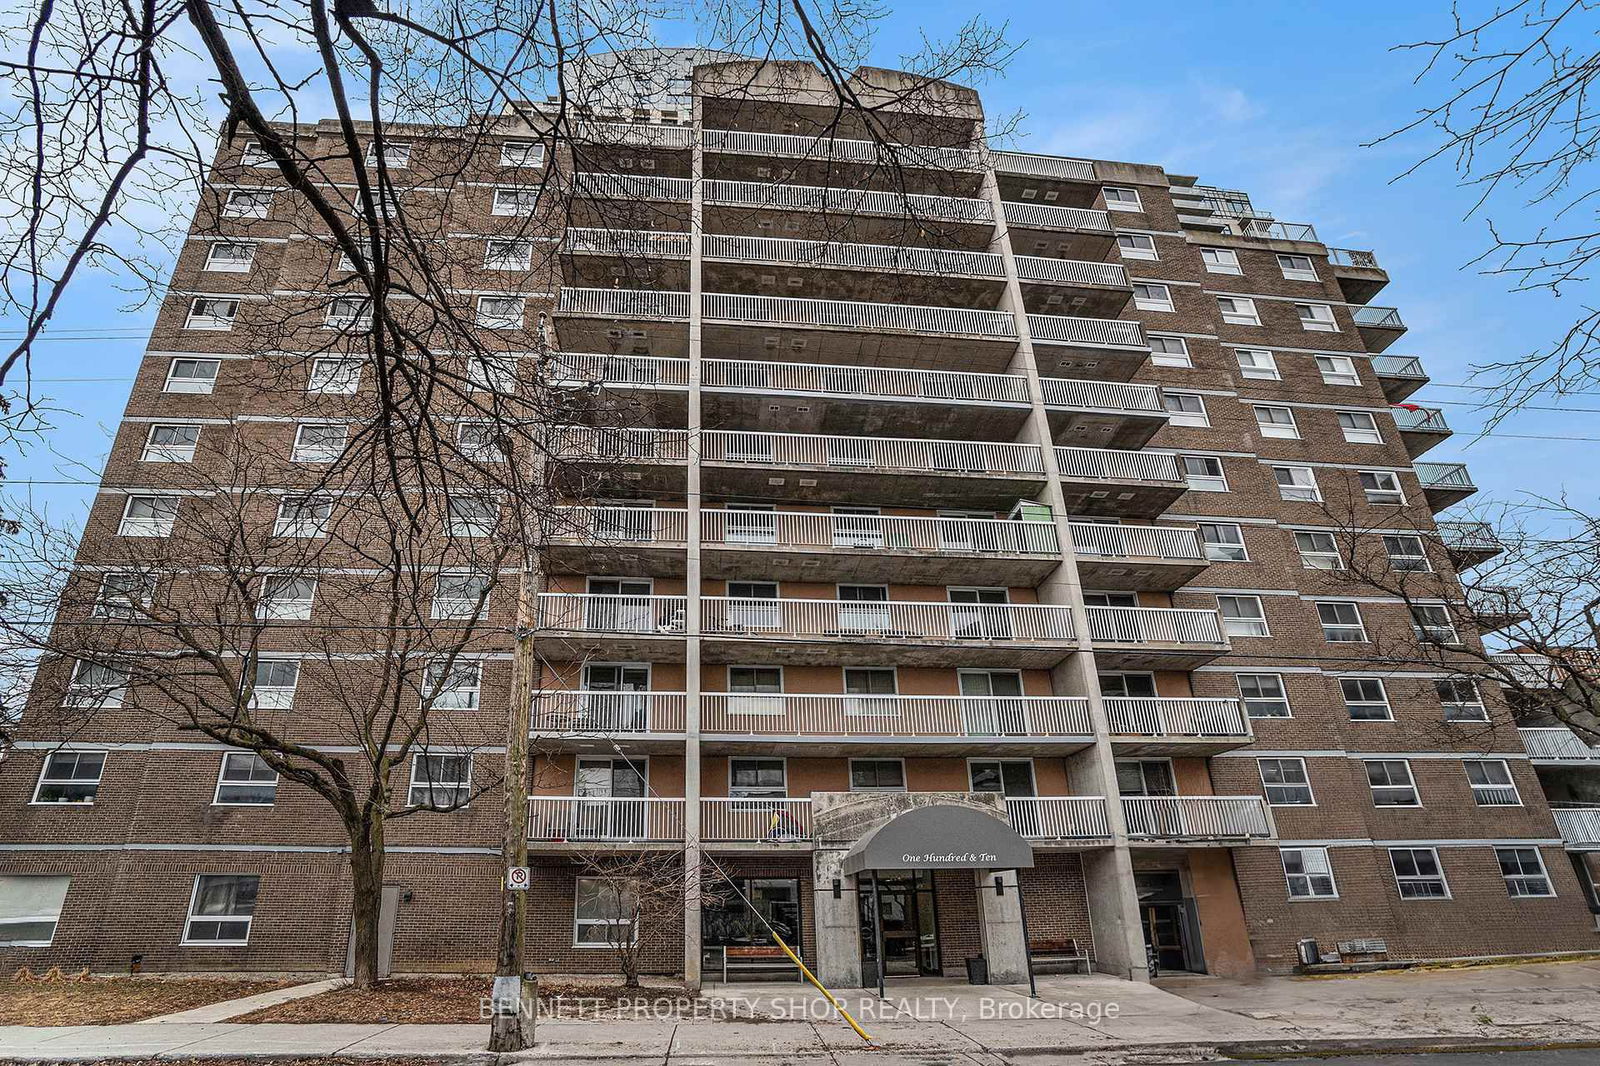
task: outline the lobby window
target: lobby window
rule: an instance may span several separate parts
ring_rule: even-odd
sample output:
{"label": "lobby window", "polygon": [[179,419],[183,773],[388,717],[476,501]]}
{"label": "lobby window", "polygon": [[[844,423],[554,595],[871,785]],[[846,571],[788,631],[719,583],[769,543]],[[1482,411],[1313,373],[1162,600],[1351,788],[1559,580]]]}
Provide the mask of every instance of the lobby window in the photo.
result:
{"label": "lobby window", "polygon": [[36,786],[32,802],[36,804],[92,804],[97,795],[106,759],[106,752],[74,751],[55,751],[48,755]]}
{"label": "lobby window", "polygon": [[1417,807],[1421,805],[1408,760],[1368,760],[1364,763],[1375,807]]}
{"label": "lobby window", "polygon": [[1354,602],[1342,601],[1319,601],[1315,605],[1325,640],[1332,643],[1365,642],[1367,638],[1359,608]]}
{"label": "lobby window", "polygon": [[1282,676],[1274,673],[1242,673],[1237,675],[1237,684],[1246,713],[1250,718],[1291,718],[1291,710]]}
{"label": "lobby window", "polygon": [[1247,562],[1248,557],[1241,526],[1235,523],[1217,523],[1203,522],[1197,524],[1205,558],[1210,561]]}
{"label": "lobby window", "polygon": [[1335,899],[1338,895],[1327,848],[1320,847],[1280,848],[1280,854],[1290,899]]}
{"label": "lobby window", "polygon": [[1231,595],[1219,594],[1216,598],[1224,632],[1228,637],[1265,637],[1270,635],[1261,598],[1254,595]]}
{"label": "lobby window", "polygon": [[1399,893],[1402,899],[1450,899],[1450,891],[1435,849],[1431,848],[1392,848],[1388,850]]}
{"label": "lobby window", "polygon": [[259,889],[259,877],[254,875],[199,875],[195,880],[183,941],[187,945],[242,945],[248,942]]}
{"label": "lobby window", "polygon": [[897,759],[850,759],[850,791],[885,791],[902,792],[906,790],[904,761]]}
{"label": "lobby window", "polygon": [[1510,896],[1514,898],[1530,898],[1553,897],[1555,893],[1548,876],[1539,849],[1531,847],[1506,847],[1495,849],[1495,855]]}
{"label": "lobby window", "polygon": [[70,877],[62,875],[0,874],[0,947],[44,947],[52,942],[70,883]]}
{"label": "lobby window", "polygon": [[626,880],[619,878],[578,877],[575,882],[574,947],[608,947],[613,945],[637,943],[638,937],[636,920],[640,909],[636,891]]}
{"label": "lobby window", "polygon": [[1295,542],[1304,568],[1334,570],[1344,569],[1335,536],[1331,533],[1323,531],[1294,531]]}
{"label": "lobby window", "polygon": [[1272,806],[1316,805],[1303,758],[1260,758],[1257,763],[1267,802]]}
{"label": "lobby window", "polygon": [[1339,679],[1341,694],[1351,721],[1392,721],[1393,715],[1382,679],[1346,677]]}

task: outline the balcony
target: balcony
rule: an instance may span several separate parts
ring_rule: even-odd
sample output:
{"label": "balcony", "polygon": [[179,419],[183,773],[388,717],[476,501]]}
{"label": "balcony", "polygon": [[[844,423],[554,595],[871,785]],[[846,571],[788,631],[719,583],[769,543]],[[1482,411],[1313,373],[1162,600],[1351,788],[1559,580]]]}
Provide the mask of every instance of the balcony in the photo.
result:
{"label": "balcony", "polygon": [[1445,521],[1438,523],[1437,527],[1443,544],[1457,569],[1479,565],[1503,552],[1503,546],[1490,523],[1478,521]]}
{"label": "balcony", "polygon": [[1073,651],[1074,642],[1070,608],[1056,605],[951,603],[936,601],[878,601],[701,597],[701,629],[708,639],[706,654],[709,661],[736,662],[883,664],[940,666],[990,664],[1029,668],[1053,667]]}
{"label": "balcony", "polygon": [[1123,796],[1122,803],[1130,839],[1138,843],[1210,844],[1232,845],[1273,838],[1275,834],[1269,809],[1260,796],[1230,796],[1186,795],[1182,796]]}
{"label": "balcony", "polygon": [[[997,301],[1005,275],[1003,257],[994,253],[952,249],[937,249],[910,245],[872,244],[767,237],[705,234],[702,245],[707,288],[756,291],[762,271],[744,268],[747,264],[782,265],[809,273],[808,284],[822,289],[812,295],[863,295],[859,286],[875,284],[873,278],[840,277],[837,272],[846,271],[894,276],[897,299],[929,299],[942,303],[992,306]],[[843,285],[850,290],[834,293],[820,287]],[[916,290],[903,289],[910,283],[919,286]]]}
{"label": "balcony", "polygon": [[1411,356],[1374,355],[1369,361],[1387,398],[1392,402],[1401,401],[1419,389],[1430,380],[1420,360]]}
{"label": "balcony", "polygon": [[679,127],[645,124],[610,123],[586,121],[579,124],[578,135],[580,140],[595,144],[623,145],[633,147],[651,147],[669,149],[686,149],[692,146],[692,130],[688,127]]}
{"label": "balcony", "polygon": [[1391,409],[1402,440],[1413,457],[1420,456],[1453,434],[1441,410],[1412,406],[1399,406]]}
{"label": "balcony", "polygon": [[1530,758],[1534,764],[1583,766],[1600,767],[1600,747],[1589,745],[1566,726],[1553,727],[1523,727],[1518,730]]}
{"label": "balcony", "polygon": [[685,550],[687,543],[687,511],[682,508],[615,506],[564,506],[554,509],[545,536],[545,553],[559,569],[574,573],[628,573],[658,575],[682,575],[685,571]]}
{"label": "balcony", "polygon": [[1146,756],[1209,756],[1248,745],[1254,740],[1251,725],[1236,699],[1168,697],[1105,697],[1104,702],[1114,749],[1119,754]]}
{"label": "balcony", "polygon": [[1174,526],[1139,526],[1094,522],[1073,522],[1069,527],[1080,578],[1086,586],[1099,589],[1175,589],[1185,584],[1208,565],[1195,528]]}
{"label": "balcony", "polygon": [[1397,308],[1366,305],[1351,308],[1354,321],[1360,336],[1369,351],[1379,353],[1384,351],[1407,330]]}
{"label": "balcony", "polygon": [[1060,257],[1102,262],[1115,244],[1115,230],[1108,212],[1100,209],[1034,202],[1025,202],[1007,199],[1002,202],[1004,220],[1011,234],[1014,248],[1035,251],[1053,250]]}
{"label": "balcony", "polygon": [[1554,808],[1552,812],[1559,832],[1568,851],[1600,851],[1600,806],[1575,807]]}
{"label": "balcony", "polygon": [[530,797],[527,840],[542,850],[578,851],[622,845],[677,845],[684,840],[684,800],[680,798],[536,797]]}
{"label": "balcony", "polygon": [[1257,217],[1240,218],[1235,221],[1241,235],[1253,239],[1291,241],[1307,243],[1321,243],[1313,227],[1308,224],[1292,223]]}
{"label": "balcony", "polygon": [[1120,264],[1057,258],[1017,255],[1015,259],[1019,280],[1025,285],[1039,285],[1047,292],[1070,300],[1083,299],[1084,305],[1081,309],[1092,315],[1120,313],[1131,297],[1132,289],[1124,267]]}
{"label": "balcony", "polygon": [[1478,490],[1469,475],[1465,465],[1458,463],[1419,463],[1413,467],[1434,514],[1473,495]]}
{"label": "balcony", "polygon": [[1067,797],[1007,797],[1004,802],[1009,821],[1016,832],[1036,845],[1063,844],[1071,845],[1102,844],[1109,840],[1110,833],[1106,799],[1099,796],[1071,796]]}
{"label": "balcony", "polygon": [[[864,502],[913,506],[957,506],[1002,511],[1020,498],[1033,496],[1044,484],[1042,455],[1036,445],[995,442],[748,432],[715,430],[702,432],[700,440],[708,492],[731,497],[765,498],[781,487],[784,497],[825,503]],[[776,485],[771,479],[789,469],[806,476],[783,477]]]}
{"label": "balcony", "polygon": [[1346,300],[1354,304],[1366,304],[1389,283],[1389,275],[1379,265],[1373,252],[1329,247],[1328,252],[1330,266]]}
{"label": "balcony", "polygon": [[1158,389],[1152,386],[1102,381],[1044,378],[1040,381],[1044,403],[1050,410],[1052,429],[1057,438],[1123,448],[1138,448],[1148,441],[1169,420]]}
{"label": "balcony", "polygon": [[1474,620],[1482,632],[1497,632],[1529,620],[1530,616],[1529,609],[1523,605],[1521,590],[1510,587],[1484,587],[1467,587],[1466,598]]}
{"label": "balcony", "polygon": [[725,851],[740,845],[753,845],[764,851],[789,847],[809,847],[813,839],[812,802],[810,798],[703,797],[701,801],[701,841],[710,847]]}
{"label": "balcony", "polygon": [[990,155],[991,164],[996,172],[1000,174],[1054,179],[1066,182],[1097,184],[1098,180],[1093,162],[1085,160],[1011,151],[992,151]]}
{"label": "balcony", "polygon": [[573,494],[583,494],[579,490],[593,490],[600,482],[626,481],[632,490],[681,494],[684,486],[690,439],[688,430],[661,428],[625,428],[571,425],[554,427],[550,444],[551,455],[559,460],[551,478],[559,486],[572,489]]}
{"label": "balcony", "polygon": [[1055,524],[1050,521],[896,516],[707,508],[701,512],[703,556],[708,578],[765,579],[773,572],[775,553],[800,567],[805,579],[867,584],[890,576],[897,584],[978,585],[1036,584],[1054,570],[1061,559]]}
{"label": "balcony", "polygon": [[1186,489],[1175,455],[1166,453],[1057,446],[1055,453],[1066,504],[1071,512],[1101,516],[1154,517],[1165,511]]}
{"label": "balcony", "polygon": [[1221,631],[1217,614],[1213,610],[1181,608],[1088,606],[1087,611],[1091,637],[1098,665],[1112,669],[1190,669],[1210,661],[1229,650],[1228,641]]}
{"label": "balcony", "polygon": [[706,205],[786,211],[822,211],[847,215],[866,215],[906,219],[990,226],[995,219],[989,200],[827,186],[808,186],[710,179],[703,182],[702,196]]}
{"label": "balcony", "polygon": [[865,140],[713,129],[703,129],[700,141],[705,152],[802,159],[838,163],[855,163],[921,169],[968,171],[981,169],[982,165],[977,152],[970,149],[946,148]]}
{"label": "balcony", "polygon": [[680,749],[685,732],[687,694],[681,692],[544,690],[535,692],[531,733],[542,745],[566,751],[612,753],[612,737],[626,737],[632,751],[671,751]]}
{"label": "balcony", "polygon": [[1093,735],[1085,698],[1054,696],[982,697],[977,696],[704,693],[701,729],[707,750],[765,754],[805,752],[822,755],[881,753],[939,755],[1032,754],[1046,748],[1054,755],[1065,755],[1093,744]]}
{"label": "balcony", "polygon": [[683,661],[685,656],[684,634],[686,630],[687,600],[682,595],[626,595],[595,593],[547,593],[539,593],[537,617],[538,638],[548,660],[577,661],[598,656],[610,661]]}
{"label": "balcony", "polygon": [[658,389],[680,391],[687,390],[689,363],[688,358],[568,352],[552,353],[548,371],[550,382],[555,385],[581,387],[603,385],[609,388]]}

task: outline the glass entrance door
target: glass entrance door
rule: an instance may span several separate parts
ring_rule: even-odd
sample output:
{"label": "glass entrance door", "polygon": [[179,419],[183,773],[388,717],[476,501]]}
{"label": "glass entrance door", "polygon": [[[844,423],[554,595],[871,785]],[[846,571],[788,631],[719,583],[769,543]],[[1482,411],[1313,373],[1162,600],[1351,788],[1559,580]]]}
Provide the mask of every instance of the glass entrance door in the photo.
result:
{"label": "glass entrance door", "polygon": [[[883,962],[885,976],[938,976],[941,969],[932,873],[928,871],[878,873],[878,911],[882,918]],[[868,983],[876,983],[876,939],[873,926],[873,895],[870,874],[862,873],[858,878],[863,955]]]}
{"label": "glass entrance door", "polygon": [[1176,869],[1135,872],[1136,889],[1139,900],[1143,932],[1153,976],[1161,972],[1204,972],[1204,964],[1192,935],[1189,900],[1184,898],[1181,875]]}

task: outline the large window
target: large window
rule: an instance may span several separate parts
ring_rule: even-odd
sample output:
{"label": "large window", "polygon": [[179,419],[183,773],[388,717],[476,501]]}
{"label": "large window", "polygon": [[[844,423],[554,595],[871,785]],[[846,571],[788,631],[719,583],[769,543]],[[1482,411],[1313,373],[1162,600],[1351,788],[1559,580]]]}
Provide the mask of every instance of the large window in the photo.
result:
{"label": "large window", "polygon": [[1291,899],[1334,899],[1338,895],[1327,848],[1320,847],[1280,848],[1280,854],[1288,888],[1288,894]]}
{"label": "large window", "polygon": [[1274,673],[1242,673],[1237,675],[1237,683],[1247,715],[1252,718],[1266,718],[1291,717],[1291,710],[1282,676]]}
{"label": "large window", "polygon": [[468,754],[417,753],[413,755],[411,774],[408,793],[408,805],[413,807],[450,808],[465,804],[471,793],[472,756]]}
{"label": "large window", "polygon": [[259,889],[259,877],[254,875],[201,875],[196,878],[183,940],[185,944],[222,946],[227,945],[242,945],[248,942]]}
{"label": "large window", "polygon": [[97,795],[106,759],[106,752],[72,751],[55,751],[47,756],[33,796],[33,803],[92,804]]}
{"label": "large window", "polygon": [[1228,487],[1221,459],[1213,456],[1189,455],[1179,455],[1178,460],[1189,491],[1216,492],[1228,492]]}
{"label": "large window", "polygon": [[1301,436],[1291,408],[1279,405],[1259,405],[1252,405],[1259,433],[1265,438],[1297,439]]}
{"label": "large window", "polygon": [[1368,720],[1389,721],[1393,716],[1385,688],[1381,679],[1365,677],[1347,677],[1339,679],[1341,693],[1350,718],[1357,721]]}
{"label": "large window", "polygon": [[224,753],[214,798],[214,805],[238,805],[269,806],[274,803],[278,776],[262,757],[252,752]]}
{"label": "large window", "polygon": [[850,787],[852,791],[885,791],[904,792],[906,788],[904,762],[899,759],[852,759],[849,764],[850,774]]}
{"label": "large window", "polygon": [[1272,806],[1315,805],[1314,797],[1303,758],[1258,758],[1258,767],[1267,802]]}
{"label": "large window", "polygon": [[1510,896],[1514,898],[1528,898],[1551,897],[1555,894],[1538,848],[1529,847],[1505,847],[1495,849],[1495,855]]}
{"label": "large window", "polygon": [[1205,558],[1210,561],[1247,562],[1248,557],[1241,526],[1235,523],[1215,523],[1203,522],[1198,524],[1199,535],[1202,543]]}
{"label": "large window", "polygon": [[1431,848],[1390,848],[1389,854],[1399,893],[1402,899],[1450,899],[1450,891],[1435,849]]}
{"label": "large window", "polygon": [[440,661],[428,664],[424,671],[422,697],[425,705],[431,697],[431,708],[438,710],[469,710],[478,708],[481,682],[481,661],[457,659],[453,662]]}
{"label": "large window", "polygon": [[1374,807],[1415,807],[1421,805],[1408,760],[1368,760],[1364,763],[1373,797]]}
{"label": "large window", "polygon": [[631,885],[618,878],[577,877],[575,885],[574,947],[603,947],[636,942],[638,935],[637,922],[639,915],[638,894]]}
{"label": "large window", "polygon": [[1273,466],[1272,471],[1282,500],[1294,502],[1320,502],[1321,496],[1312,468],[1303,466]]}
{"label": "large window", "polygon": [[1225,634],[1231,637],[1265,637],[1270,635],[1261,598],[1254,595],[1231,595],[1219,594],[1216,599]]}
{"label": "large window", "polygon": [[290,575],[269,575],[264,578],[261,595],[256,612],[258,619],[266,621],[309,620],[313,611],[318,582],[316,578]]}
{"label": "large window", "polygon": [[1343,569],[1343,565],[1335,536],[1331,533],[1322,531],[1294,531],[1294,539],[1304,567],[1316,569],[1333,570]]}
{"label": "large window", "polygon": [[1462,761],[1477,806],[1521,806],[1520,795],[1509,770],[1508,762],[1502,759],[1475,759]]}
{"label": "large window", "polygon": [[1325,640],[1329,642],[1365,642],[1367,638],[1359,608],[1356,603],[1344,601],[1322,601],[1315,604]]}
{"label": "large window", "polygon": [[1181,337],[1146,335],[1151,351],[1151,364],[1156,366],[1177,367],[1192,367],[1192,360],[1185,339]]}
{"label": "large window", "polygon": [[719,893],[706,903],[702,920],[702,941],[708,946],[740,947],[773,945],[773,931],[796,953],[802,954],[801,886],[796,878],[750,878],[734,877],[733,881],[738,893]]}
{"label": "large window", "polygon": [[749,798],[783,798],[787,796],[785,759],[780,758],[730,758],[729,763],[729,796]]}
{"label": "large window", "polygon": [[1475,681],[1470,679],[1441,678],[1434,681],[1435,689],[1443,709],[1445,721],[1483,722],[1488,720],[1488,713]]}
{"label": "large window", "polygon": [[0,878],[0,947],[35,947],[48,946],[53,938],[71,879],[64,875],[40,875],[2,874]]}

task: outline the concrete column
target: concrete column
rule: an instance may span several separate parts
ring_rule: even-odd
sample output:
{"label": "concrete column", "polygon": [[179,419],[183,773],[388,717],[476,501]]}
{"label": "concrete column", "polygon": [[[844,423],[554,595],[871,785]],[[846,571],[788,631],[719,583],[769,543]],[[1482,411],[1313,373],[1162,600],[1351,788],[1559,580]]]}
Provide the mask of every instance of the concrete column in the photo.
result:
{"label": "concrete column", "polygon": [[689,272],[688,361],[686,508],[685,663],[686,720],[684,783],[684,861],[686,869],[684,919],[684,973],[686,988],[697,991],[701,982],[701,821],[701,583],[701,474],[699,433],[702,426],[702,269],[703,221],[701,123],[701,96],[694,95],[691,219]]}
{"label": "concrete column", "polygon": [[[857,877],[842,875],[840,868],[845,850],[818,848],[814,854],[814,883],[815,973],[821,983],[828,988],[862,988],[863,961],[862,957]],[[834,879],[840,881],[839,899],[834,897]]]}
{"label": "concrete column", "polygon": [[[1024,930],[1020,894],[1016,870],[975,871],[981,921],[982,940],[991,982],[997,984],[1022,984],[1028,981],[1026,936]],[[995,886],[998,879],[1004,891],[997,893]]]}

